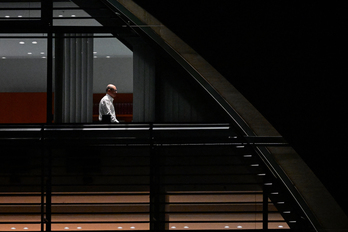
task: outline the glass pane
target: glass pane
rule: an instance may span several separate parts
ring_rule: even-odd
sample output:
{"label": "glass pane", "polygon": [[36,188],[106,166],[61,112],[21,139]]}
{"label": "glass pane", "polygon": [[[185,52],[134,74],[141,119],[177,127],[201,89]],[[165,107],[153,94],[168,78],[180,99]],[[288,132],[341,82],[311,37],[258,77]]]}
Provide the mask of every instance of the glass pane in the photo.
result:
{"label": "glass pane", "polygon": [[[0,191],[0,231],[9,231],[40,230],[41,212],[41,170],[42,153],[40,148],[34,141],[17,144],[9,141],[5,144],[1,144],[0,169],[0,182],[1,186]],[[8,130],[8,133],[17,133],[21,128],[17,128],[12,132]],[[22,133],[32,133],[27,131]]]}
{"label": "glass pane", "polygon": [[132,122],[133,114],[133,52],[116,38],[111,36],[111,34],[96,34],[94,40],[94,47],[93,54],[94,58],[93,77],[94,75],[93,84],[93,121],[98,122],[99,106],[99,102],[105,94],[106,86],[111,83],[117,86],[117,94],[114,100],[114,104],[117,118],[120,122]]}
{"label": "glass pane", "polygon": [[149,230],[149,213],[150,209],[149,194],[149,156],[148,147],[141,147],[127,148],[122,146],[110,147],[89,147],[72,145],[65,148],[57,148],[52,151],[54,166],[52,170],[52,230],[89,230]]}
{"label": "glass pane", "polygon": [[0,108],[2,109],[0,117],[0,123],[46,123],[46,109],[47,61],[46,57],[47,45],[47,40],[44,34],[0,34],[0,70],[1,74],[0,85]]}
{"label": "glass pane", "polygon": [[0,21],[7,21],[28,20],[37,20],[41,18],[41,2],[39,1],[20,1],[12,0],[14,1],[7,0],[9,1],[1,1],[0,4]]}
{"label": "glass pane", "polygon": [[85,11],[80,7],[74,3],[70,1],[54,1],[53,9],[53,25],[56,26],[102,26],[98,21],[93,18]]}

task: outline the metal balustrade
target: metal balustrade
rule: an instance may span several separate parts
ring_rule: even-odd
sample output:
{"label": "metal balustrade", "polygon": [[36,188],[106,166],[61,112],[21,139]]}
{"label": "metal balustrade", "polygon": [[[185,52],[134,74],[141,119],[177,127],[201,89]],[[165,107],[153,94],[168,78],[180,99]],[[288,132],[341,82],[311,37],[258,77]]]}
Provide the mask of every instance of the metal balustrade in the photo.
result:
{"label": "metal balustrade", "polygon": [[79,124],[73,125],[2,125],[0,129],[1,158],[0,181],[1,186],[0,199],[0,231],[40,231],[93,230],[99,231],[118,230],[242,230],[260,231],[265,229],[274,230],[309,231],[314,230],[305,215],[296,204],[290,193],[266,166],[255,149],[255,145],[270,146],[283,146],[287,144],[280,138],[244,138],[237,135],[229,124]]}

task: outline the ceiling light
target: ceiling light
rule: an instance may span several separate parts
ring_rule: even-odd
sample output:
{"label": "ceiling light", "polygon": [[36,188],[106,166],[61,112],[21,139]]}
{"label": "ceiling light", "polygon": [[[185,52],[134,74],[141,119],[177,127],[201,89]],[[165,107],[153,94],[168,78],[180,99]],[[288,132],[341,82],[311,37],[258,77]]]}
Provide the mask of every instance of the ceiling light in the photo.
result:
{"label": "ceiling light", "polygon": [[124,227],[118,227],[118,229],[122,229]]}
{"label": "ceiling light", "polygon": [[40,52],[40,54],[45,54],[45,52]]}
{"label": "ceiling light", "polygon": [[77,227],[77,229],[82,229],[82,227]]}
{"label": "ceiling light", "polygon": [[170,227],[173,229],[174,229],[177,227],[175,226]]}
{"label": "ceiling light", "polygon": [[64,229],[69,229],[69,227],[64,227]]}
{"label": "ceiling light", "polygon": [[2,57],[2,59],[6,59],[6,57]]}
{"label": "ceiling light", "polygon": [[9,18],[11,17],[7,15],[6,17],[5,15],[5,18]]}
{"label": "ceiling light", "polygon": [[94,56],[94,58],[97,58],[97,56]]}
{"label": "ceiling light", "polygon": [[237,226],[237,228],[242,228],[242,226]]}
{"label": "ceiling light", "polygon": [[23,15],[18,15],[19,18],[23,17],[21,16]]}
{"label": "ceiling light", "polygon": [[44,56],[41,58],[45,59],[47,57]]}
{"label": "ceiling light", "polygon": [[31,52],[26,53],[29,55],[30,55],[33,53]]}
{"label": "ceiling light", "polygon": [[58,17],[63,17],[63,15],[59,15]]}
{"label": "ceiling light", "polygon": [[277,226],[280,228],[283,228],[283,226],[281,225]]}
{"label": "ceiling light", "polygon": [[11,227],[12,231],[13,230],[17,229],[15,227]]}
{"label": "ceiling light", "polygon": [[27,227],[22,228],[26,230],[29,228]]}
{"label": "ceiling light", "polygon": [[95,52],[94,50],[93,54],[97,54],[96,50]]}
{"label": "ceiling light", "polygon": [[106,56],[106,58],[110,58],[110,56]]}
{"label": "ceiling light", "polygon": [[76,15],[71,15],[71,17],[76,17]]}
{"label": "ceiling light", "polygon": [[129,228],[134,229],[136,228],[133,226]]}
{"label": "ceiling light", "polygon": [[190,228],[188,226],[184,226],[184,228]]}
{"label": "ceiling light", "polygon": [[32,44],[37,44],[39,42],[35,41],[32,41]]}
{"label": "ceiling light", "polygon": [[20,42],[18,43],[22,45],[26,43],[24,41],[20,41]]}
{"label": "ceiling light", "polygon": [[231,228],[229,226],[225,226],[224,228]]}

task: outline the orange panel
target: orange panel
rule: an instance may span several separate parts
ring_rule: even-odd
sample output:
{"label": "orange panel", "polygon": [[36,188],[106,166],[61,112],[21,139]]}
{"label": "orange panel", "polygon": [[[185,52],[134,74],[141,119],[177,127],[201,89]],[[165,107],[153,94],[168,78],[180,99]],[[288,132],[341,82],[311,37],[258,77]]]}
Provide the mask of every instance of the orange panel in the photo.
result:
{"label": "orange panel", "polygon": [[0,123],[46,123],[46,93],[38,92],[40,93],[30,93],[26,92],[22,93],[23,92],[16,93],[10,92],[12,93],[0,93]]}

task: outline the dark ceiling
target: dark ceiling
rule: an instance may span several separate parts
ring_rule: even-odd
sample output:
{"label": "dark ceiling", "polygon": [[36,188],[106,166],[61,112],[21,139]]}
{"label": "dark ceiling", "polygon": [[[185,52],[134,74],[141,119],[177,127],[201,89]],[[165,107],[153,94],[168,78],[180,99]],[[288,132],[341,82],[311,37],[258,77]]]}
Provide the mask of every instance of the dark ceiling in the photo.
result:
{"label": "dark ceiling", "polygon": [[342,195],[342,189],[348,190],[347,180],[340,178],[347,175],[346,166],[344,160],[347,153],[345,149],[346,135],[345,136],[347,114],[345,110],[344,98],[346,94],[345,87],[345,77],[343,71],[343,61],[340,55],[341,51],[340,34],[343,29],[343,14],[338,6],[321,5],[321,3],[303,2],[277,2],[230,0],[209,1],[133,0],[152,14],[198,52],[232,83],[277,129],[292,145],[334,196],[348,215],[348,199]]}

